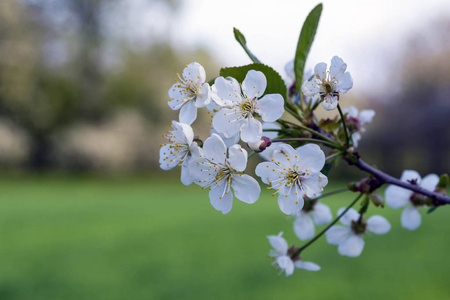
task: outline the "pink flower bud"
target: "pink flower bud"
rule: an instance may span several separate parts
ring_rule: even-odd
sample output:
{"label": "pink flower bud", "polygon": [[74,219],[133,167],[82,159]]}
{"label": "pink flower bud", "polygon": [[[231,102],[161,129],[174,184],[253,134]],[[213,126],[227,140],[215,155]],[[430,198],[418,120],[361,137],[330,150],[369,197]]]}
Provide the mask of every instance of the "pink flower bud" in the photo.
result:
{"label": "pink flower bud", "polygon": [[247,143],[248,147],[253,150],[256,151],[264,151],[266,148],[270,146],[272,142],[271,139],[265,136],[263,136],[259,141],[251,143]]}

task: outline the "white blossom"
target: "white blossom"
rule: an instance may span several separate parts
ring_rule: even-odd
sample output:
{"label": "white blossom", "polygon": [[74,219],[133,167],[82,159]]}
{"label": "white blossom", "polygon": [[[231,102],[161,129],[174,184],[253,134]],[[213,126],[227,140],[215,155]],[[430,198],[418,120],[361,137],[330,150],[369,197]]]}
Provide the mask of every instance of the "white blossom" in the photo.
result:
{"label": "white blossom", "polygon": [[293,261],[288,252],[289,249],[286,240],[282,236],[282,231],[277,235],[267,236],[269,242],[273,248],[268,255],[274,259],[274,265],[278,267],[281,271],[281,273],[284,272],[287,277],[293,274],[295,268],[299,269],[303,269],[311,271],[316,271],[320,270],[320,266],[314,263],[310,262],[304,262],[299,258]]}
{"label": "white blossom", "polygon": [[346,114],[346,123],[349,130],[353,131],[352,137],[353,147],[357,147],[359,142],[361,139],[361,133],[365,132],[365,128],[363,126],[372,122],[373,118],[375,115],[375,111],[370,109],[364,110],[363,109],[360,113],[357,108],[353,106],[351,106],[342,109],[343,113]]}
{"label": "white blossom", "polygon": [[251,204],[258,200],[260,193],[260,187],[257,181],[249,175],[242,174],[246,167],[247,161],[247,151],[237,144],[232,146],[228,149],[228,158],[227,155],[227,148],[220,136],[215,133],[204,142],[203,149],[203,156],[195,157],[190,161],[190,171],[195,183],[203,187],[210,187],[209,195],[211,203],[216,210],[220,211],[226,215],[232,208],[233,195],[230,188],[233,188],[236,198],[244,202]]}
{"label": "white blossom", "polygon": [[321,193],[328,182],[328,178],[320,172],[325,163],[325,156],[320,147],[314,144],[308,144],[294,150],[290,145],[282,144],[273,152],[271,161],[258,164],[255,173],[261,178],[264,183],[268,184],[279,194],[278,199],[278,203],[281,210],[286,214],[293,215],[299,212],[302,208],[304,204],[304,197],[314,198]]}
{"label": "white blossom", "polygon": [[[358,222],[360,215],[357,211],[351,208],[341,217],[340,221],[344,226],[334,225],[326,233],[327,242],[334,245],[338,245],[338,252],[342,255],[352,257],[356,257],[360,255],[364,247],[364,241],[362,236],[368,231],[379,235],[387,233],[391,229],[391,225],[384,217],[377,215],[371,216],[366,222],[363,217],[360,222]],[[346,209],[341,207],[338,212],[338,216]]]}
{"label": "white blossom", "polygon": [[255,142],[261,139],[262,133],[262,127],[261,122],[254,117],[254,114],[259,115],[264,122],[273,122],[279,119],[284,112],[284,102],[283,97],[279,94],[269,94],[262,97],[266,89],[267,83],[265,75],[260,71],[250,70],[247,74],[242,84],[242,89],[236,79],[229,77],[226,79],[222,77],[217,78],[213,87],[213,100],[220,106],[220,110],[214,115],[213,122],[213,126],[218,132],[223,133],[226,137],[230,137],[240,132],[241,139],[245,142]]}
{"label": "white blossom", "polygon": [[306,240],[314,237],[315,233],[315,227],[314,223],[319,226],[332,222],[332,216],[330,208],[326,205],[319,202],[310,200],[305,204],[303,208],[296,216],[296,218],[293,224],[294,231],[298,238],[302,240]]}
{"label": "white blossom", "polygon": [[[424,205],[423,201],[425,197],[410,190],[393,185],[389,185],[385,192],[385,199],[387,204],[391,207],[395,209],[407,206],[403,211],[401,217],[401,221],[402,227],[411,230],[417,229],[421,223],[421,216],[418,208]],[[400,179],[400,180],[416,184],[421,187],[429,191],[434,191],[439,181],[439,177],[435,174],[429,174],[422,179],[418,172],[411,170],[404,170]]]}
{"label": "white blossom", "polygon": [[186,66],[181,75],[177,74],[179,79],[173,85],[168,92],[170,99],[168,103],[169,107],[173,110],[180,110],[179,119],[181,123],[192,124],[197,116],[197,109],[205,106],[209,104],[211,99],[210,94],[210,87],[208,83],[206,83],[206,76],[204,68],[196,62],[193,62]]}
{"label": "white blossom", "polygon": [[160,167],[164,170],[169,170],[177,166],[181,166],[181,182],[186,185],[192,184],[192,179],[190,175],[189,166],[189,160],[194,155],[198,156],[201,150],[198,146],[196,142],[193,142],[194,136],[193,130],[188,124],[180,123],[173,120],[171,125],[172,129],[167,131],[167,134],[162,135],[168,139],[168,143],[161,144],[160,153],[160,160],[159,158]]}
{"label": "white blossom", "polygon": [[332,110],[337,107],[340,94],[343,94],[353,87],[353,81],[349,72],[345,72],[347,67],[347,66],[340,57],[334,56],[331,61],[330,71],[327,70],[327,64],[322,62],[316,65],[314,71],[314,77],[310,80],[303,83],[302,87],[302,91],[305,96],[309,96],[319,98],[322,100],[323,107],[327,110]]}

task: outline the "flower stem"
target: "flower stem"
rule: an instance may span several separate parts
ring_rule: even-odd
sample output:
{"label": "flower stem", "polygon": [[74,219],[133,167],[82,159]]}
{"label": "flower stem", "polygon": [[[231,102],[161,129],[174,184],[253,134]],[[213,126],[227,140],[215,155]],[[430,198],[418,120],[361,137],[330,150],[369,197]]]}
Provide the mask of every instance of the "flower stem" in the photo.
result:
{"label": "flower stem", "polygon": [[319,143],[324,143],[322,144],[328,145],[332,147],[335,147],[336,145],[327,141],[317,139],[309,138],[285,138],[281,139],[273,139],[272,142],[280,142],[297,141],[307,141]]}
{"label": "flower stem", "polygon": [[339,104],[337,106],[341,119],[341,123],[342,122],[345,135],[346,141],[346,147],[348,148],[350,146],[349,142],[349,138],[346,124],[345,119],[343,113]]}
{"label": "flower stem", "polygon": [[298,255],[305,249],[310,245],[316,241],[318,239],[329,229],[338,221],[339,221],[342,216],[353,206],[356,204],[363,194],[359,194],[347,207],[342,213],[338,216],[324,229],[319,233],[311,240],[301,247],[297,249],[297,250],[294,254],[294,255]]}
{"label": "flower stem", "polygon": [[343,188],[338,190],[337,190],[323,194],[319,196],[314,198],[310,198],[309,200],[312,200],[321,199],[325,197],[326,197],[340,193],[345,192],[350,190],[347,188]]}
{"label": "flower stem", "polygon": [[342,155],[342,153],[341,152],[337,152],[337,153],[332,154],[326,157],[325,159],[326,161],[337,156]]}
{"label": "flower stem", "polygon": [[347,159],[350,165],[355,165],[359,169],[366,172],[371,174],[379,180],[382,184],[386,183],[388,184],[392,184],[429,197],[432,199],[435,206],[447,204],[450,204],[450,198],[448,195],[427,190],[423,188],[418,185],[415,185],[405,181],[402,181],[379,170],[373,167],[361,159],[359,157],[355,163]]}
{"label": "flower stem", "polygon": [[257,153],[254,151],[252,152],[248,155],[247,159],[249,159],[255,154]]}

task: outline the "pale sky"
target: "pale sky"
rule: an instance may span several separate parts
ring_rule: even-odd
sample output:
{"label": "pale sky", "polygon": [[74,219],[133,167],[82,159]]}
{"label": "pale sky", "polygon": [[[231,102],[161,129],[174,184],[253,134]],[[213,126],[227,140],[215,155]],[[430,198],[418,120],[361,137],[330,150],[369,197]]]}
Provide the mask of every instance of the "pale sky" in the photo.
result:
{"label": "pale sky", "polygon": [[[377,1],[347,0],[343,1],[325,0],[321,19],[316,37],[307,62],[307,68],[313,68],[315,64],[322,61],[329,63],[332,56],[337,55],[344,59],[354,79],[354,89],[362,91],[378,86],[383,79],[381,68],[394,68],[395,65],[380,65],[378,61],[381,55],[394,57],[400,53],[399,47],[405,47],[406,40],[414,31],[429,25],[436,18],[450,18],[450,0],[381,0]],[[172,29],[171,40],[178,49],[194,48],[201,45],[211,50],[212,54],[225,66],[236,66],[250,63],[250,61],[233,36],[233,27],[238,28],[246,37],[248,46],[261,61],[273,67],[285,76],[284,67],[287,61],[293,58],[300,29],[307,15],[319,2],[315,0],[290,1],[286,0],[267,1],[255,0],[230,0],[226,1],[186,0],[178,16],[170,21]]]}

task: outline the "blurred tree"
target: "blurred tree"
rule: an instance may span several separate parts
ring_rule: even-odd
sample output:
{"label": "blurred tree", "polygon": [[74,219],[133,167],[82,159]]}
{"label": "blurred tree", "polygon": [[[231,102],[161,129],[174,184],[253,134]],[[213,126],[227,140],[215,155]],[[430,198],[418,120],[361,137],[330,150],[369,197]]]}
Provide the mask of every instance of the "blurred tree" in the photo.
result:
{"label": "blurred tree", "polygon": [[[171,48],[166,38],[148,36],[148,43],[140,43],[140,47],[135,47],[135,43],[129,42],[129,36],[120,36],[129,33],[129,24],[120,24],[120,28],[110,25],[118,22],[119,17],[134,4],[124,0],[27,0],[22,1],[6,0],[0,3],[0,113],[0,117],[12,120],[27,132],[31,141],[30,157],[28,167],[35,169],[54,167],[54,138],[67,128],[77,123],[87,123],[100,126],[113,116],[118,109],[138,109],[152,125],[161,120],[161,115],[172,113],[166,109],[167,91],[175,78],[174,74],[193,58],[204,59],[206,66],[212,61],[204,51],[181,55]],[[172,0],[152,0],[145,3],[143,10],[160,10],[167,14],[174,14],[180,1]],[[170,27],[161,29],[168,34]]]}
{"label": "blurred tree", "polygon": [[400,67],[397,71],[393,70],[388,76],[392,79],[389,89],[397,91],[389,94],[383,101],[375,102],[377,114],[370,141],[362,144],[361,149],[377,158],[377,164],[382,169],[399,175],[404,168],[413,168],[424,174],[431,172],[443,173],[450,171],[450,162],[445,158],[450,147],[450,101],[448,97],[450,90],[450,38],[448,34],[450,30],[450,20],[442,19],[431,24],[420,32],[415,32],[409,42],[401,59]]}

